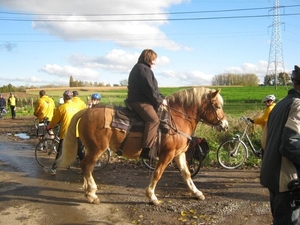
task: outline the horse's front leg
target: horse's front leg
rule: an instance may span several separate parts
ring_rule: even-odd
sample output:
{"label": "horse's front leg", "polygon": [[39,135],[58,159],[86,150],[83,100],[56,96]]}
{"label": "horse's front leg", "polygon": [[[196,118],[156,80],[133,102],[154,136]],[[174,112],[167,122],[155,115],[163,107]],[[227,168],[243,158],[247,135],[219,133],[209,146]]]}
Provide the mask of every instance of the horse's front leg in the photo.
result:
{"label": "horse's front leg", "polygon": [[94,167],[93,162],[88,160],[88,157],[85,157],[80,163],[81,168],[82,168],[84,180],[83,188],[85,193],[85,197],[86,197],[89,203],[99,204],[100,202],[100,200],[96,194],[97,188],[97,186],[92,175],[92,172]]}
{"label": "horse's front leg", "polygon": [[155,169],[152,175],[150,183],[146,189],[146,195],[149,199],[149,204],[158,205],[159,205],[159,203],[158,199],[155,194],[155,190],[156,186],[162,175],[165,169],[172,159],[173,158],[169,156],[167,157],[160,156]]}
{"label": "horse's front leg", "polygon": [[205,197],[201,191],[196,188],[198,187],[195,186],[188,168],[186,160],[186,156],[185,153],[182,153],[180,154],[174,158],[174,159],[177,164],[184,181],[186,184],[189,190],[196,198],[200,200],[204,200],[205,198]]}

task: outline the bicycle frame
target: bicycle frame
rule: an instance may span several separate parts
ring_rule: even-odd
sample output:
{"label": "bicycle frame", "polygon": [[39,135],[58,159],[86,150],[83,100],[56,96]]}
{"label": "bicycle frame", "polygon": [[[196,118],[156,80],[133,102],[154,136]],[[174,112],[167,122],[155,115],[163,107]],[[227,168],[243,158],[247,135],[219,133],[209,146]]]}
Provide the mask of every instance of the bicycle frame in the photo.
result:
{"label": "bicycle frame", "polygon": [[248,158],[249,152],[247,145],[244,143],[243,138],[245,135],[245,133],[244,133],[240,136],[239,134],[235,134],[237,135],[231,139],[237,142],[237,146],[235,147],[234,152],[232,155],[232,156],[236,156],[234,155],[237,154],[237,150],[239,149],[239,145],[241,145],[241,144],[245,147],[246,151],[246,158]]}
{"label": "bicycle frame", "polygon": [[247,119],[248,118],[242,117],[240,118],[246,122],[246,125],[242,133],[242,135],[237,134],[234,139],[238,139],[240,141],[238,142],[243,142],[245,145],[247,152],[247,159],[248,157],[248,153],[249,155],[248,151],[249,153],[248,146],[245,144],[244,139],[245,137],[253,153],[256,155],[260,152],[259,151],[255,149],[255,148],[248,134],[247,135],[247,130],[250,123]]}

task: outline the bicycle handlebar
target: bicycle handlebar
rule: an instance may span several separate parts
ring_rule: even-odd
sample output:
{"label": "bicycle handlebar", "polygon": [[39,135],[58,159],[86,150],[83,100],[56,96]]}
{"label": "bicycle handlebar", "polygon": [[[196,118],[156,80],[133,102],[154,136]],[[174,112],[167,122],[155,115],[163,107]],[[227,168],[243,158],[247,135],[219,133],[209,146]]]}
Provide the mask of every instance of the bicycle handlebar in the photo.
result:
{"label": "bicycle handlebar", "polygon": [[252,123],[249,119],[243,116],[241,116],[240,119],[241,120],[245,121],[247,123]]}

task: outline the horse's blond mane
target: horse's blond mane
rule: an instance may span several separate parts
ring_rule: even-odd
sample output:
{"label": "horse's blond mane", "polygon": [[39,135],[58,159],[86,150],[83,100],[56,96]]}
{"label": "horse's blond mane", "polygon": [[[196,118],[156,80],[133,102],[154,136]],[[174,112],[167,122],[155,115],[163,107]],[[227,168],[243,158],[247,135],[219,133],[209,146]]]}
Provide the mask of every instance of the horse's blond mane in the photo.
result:
{"label": "horse's blond mane", "polygon": [[[183,89],[173,93],[167,97],[168,101],[171,103],[175,103],[179,104],[184,107],[186,106],[195,105],[200,105],[202,100],[203,99],[207,99],[208,97],[208,93],[212,92],[210,91],[216,91],[213,89],[211,89],[203,87],[196,87],[198,88]],[[218,95],[219,100],[223,106],[223,100],[221,96],[219,95]]]}

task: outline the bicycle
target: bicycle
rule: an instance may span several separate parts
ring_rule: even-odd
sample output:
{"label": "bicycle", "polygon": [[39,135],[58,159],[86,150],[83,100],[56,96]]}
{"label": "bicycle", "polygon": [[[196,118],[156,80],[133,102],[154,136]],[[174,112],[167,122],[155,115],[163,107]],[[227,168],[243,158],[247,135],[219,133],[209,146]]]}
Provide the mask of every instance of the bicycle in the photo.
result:
{"label": "bicycle", "polygon": [[259,158],[262,158],[262,149],[255,149],[255,148],[248,134],[247,135],[247,130],[250,124],[252,124],[248,119],[242,116],[240,119],[245,122],[245,126],[243,130],[242,134],[236,134],[235,136],[228,140],[220,144],[217,151],[217,158],[219,163],[223,168],[230,169],[234,169],[239,167],[247,160],[249,153],[248,147],[244,141],[245,138],[255,156]]}
{"label": "bicycle", "polygon": [[[58,125],[52,130],[54,130],[53,134],[50,135],[46,130],[47,122],[48,121],[44,119],[43,124],[35,122],[35,126],[37,130],[37,135],[41,134],[41,138],[37,145],[36,144],[35,153],[35,158],[39,165],[44,168],[51,168],[55,160],[60,140],[59,135],[60,126]],[[105,168],[108,164],[110,160],[111,154],[111,152],[109,148],[101,155],[101,156],[96,163],[95,168],[96,170]],[[79,160],[77,157],[75,164],[78,166],[79,164]],[[85,148],[82,144],[81,151],[85,151]],[[54,135],[54,139],[53,137],[52,135]]]}
{"label": "bicycle", "polygon": [[58,124],[55,128],[53,134],[49,134],[46,130],[46,127],[48,123],[48,120],[46,119],[43,120],[43,123],[39,123],[37,119],[36,118],[34,125],[35,126],[37,135],[40,139],[35,149],[35,158],[39,165],[43,167],[43,168],[50,167],[51,167],[55,160],[60,140],[58,135],[59,133],[60,127]]}
{"label": "bicycle", "polygon": [[[209,151],[209,148],[206,140],[203,138],[192,137],[192,141],[191,141],[188,149],[185,153],[186,155],[186,159],[189,170],[191,174],[191,177],[194,177],[199,171],[202,165],[202,163]],[[149,158],[151,159],[142,159],[143,164],[148,168],[153,171],[155,167],[157,162],[158,161],[153,158]],[[176,168],[176,164],[173,160],[168,166],[175,169]]]}

